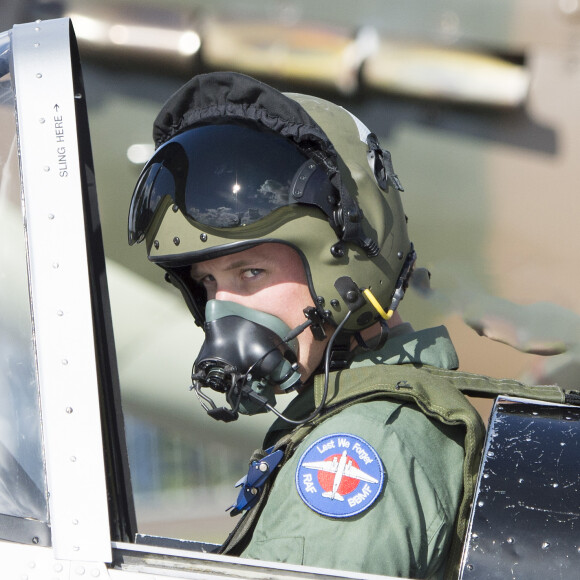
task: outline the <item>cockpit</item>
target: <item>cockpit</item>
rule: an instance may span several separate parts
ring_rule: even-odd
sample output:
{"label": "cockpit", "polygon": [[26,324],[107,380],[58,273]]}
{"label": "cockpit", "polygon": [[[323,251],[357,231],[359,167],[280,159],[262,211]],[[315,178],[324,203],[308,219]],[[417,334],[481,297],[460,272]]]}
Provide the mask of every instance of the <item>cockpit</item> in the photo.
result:
{"label": "cockpit", "polygon": [[[131,472],[126,433],[128,420],[121,403],[121,383],[134,369],[118,371],[119,336],[114,336],[111,294],[128,282],[105,259],[97,199],[84,85],[74,31],[68,18],[18,25],[0,37],[0,576],[11,578],[82,577],[120,578],[163,577],[187,578],[216,577],[239,578],[372,578],[359,574],[235,558],[217,554],[215,543],[141,532],[132,481],[140,467],[137,460]],[[544,478],[548,491],[574,504],[580,482],[574,467],[580,454],[580,415],[577,407],[548,403],[538,406],[504,400],[496,405],[478,481],[478,500],[471,518],[461,573],[463,578],[492,577],[497,564],[517,557],[524,540],[525,524],[512,533],[505,532],[514,522],[493,518],[514,506],[499,503],[515,465]],[[548,553],[558,571],[576,569],[580,547],[577,540],[578,501],[566,512],[548,513],[559,500],[553,499],[548,507],[535,503],[541,494],[528,494],[532,499],[517,512],[542,514],[542,532],[526,555],[526,571],[534,568]],[[551,442],[553,454],[538,445],[501,445],[502,437],[515,442],[524,431],[530,442]],[[133,367],[152,355],[157,345],[143,344]],[[221,451],[207,446],[218,466]],[[527,475],[514,482],[529,491]],[[524,449],[531,455],[519,462],[516,455]],[[549,454],[551,465],[535,469]],[[143,386],[141,397],[155,401]],[[143,290],[135,300],[145,299]],[[479,532],[482,522],[490,526]]]}

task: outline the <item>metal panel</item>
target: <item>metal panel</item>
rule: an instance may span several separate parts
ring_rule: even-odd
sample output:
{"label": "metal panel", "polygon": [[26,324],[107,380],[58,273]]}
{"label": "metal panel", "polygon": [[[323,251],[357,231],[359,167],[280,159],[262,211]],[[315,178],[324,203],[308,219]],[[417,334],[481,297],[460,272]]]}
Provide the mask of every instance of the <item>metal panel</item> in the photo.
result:
{"label": "metal panel", "polygon": [[70,58],[70,23],[68,18],[15,26],[13,30],[14,74],[23,191],[24,195],[32,304],[43,422],[53,546],[58,559],[111,561],[111,553],[92,317],[87,264],[86,242],[74,98],[85,98],[82,94],[74,95]]}
{"label": "metal panel", "polygon": [[147,577],[154,574],[156,578],[169,577],[205,580],[211,578],[254,580],[295,580],[299,579],[326,580],[346,579],[357,580],[394,580],[392,576],[387,576],[290,564],[281,562],[269,562],[210,553],[204,553],[182,549],[118,543],[114,542],[114,567],[108,571],[111,578],[123,578],[125,573],[138,572]]}
{"label": "metal panel", "polygon": [[0,249],[0,390],[0,505],[0,538],[20,542],[50,545],[50,529],[48,523],[48,506],[41,434],[39,394],[35,370],[35,357],[32,346],[32,325],[28,295],[27,261],[21,200],[21,188],[18,164],[16,123],[14,112],[15,102],[12,84],[12,52],[11,33],[0,33],[0,229],[3,239]]}
{"label": "metal panel", "polygon": [[580,564],[580,408],[511,398],[499,398],[495,404],[490,422],[487,442],[475,498],[463,563],[462,579],[491,579],[568,578],[577,577]]}

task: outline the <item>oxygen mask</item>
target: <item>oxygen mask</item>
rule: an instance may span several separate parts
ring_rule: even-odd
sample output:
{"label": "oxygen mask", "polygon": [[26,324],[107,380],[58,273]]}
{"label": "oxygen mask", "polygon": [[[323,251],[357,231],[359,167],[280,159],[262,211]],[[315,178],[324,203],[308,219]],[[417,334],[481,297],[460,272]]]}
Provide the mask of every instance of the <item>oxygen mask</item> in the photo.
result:
{"label": "oxygen mask", "polygon": [[[204,326],[205,340],[194,363],[192,375],[192,389],[196,391],[201,404],[208,414],[218,420],[229,422],[237,419],[239,413],[251,415],[272,410],[276,403],[274,391],[276,387],[282,392],[290,392],[301,385],[298,369],[296,336],[311,324],[310,320],[293,330],[277,317],[233,302],[217,300],[209,300],[206,305]],[[224,406],[219,407],[207,393],[201,390],[208,389],[224,394],[229,408]]]}

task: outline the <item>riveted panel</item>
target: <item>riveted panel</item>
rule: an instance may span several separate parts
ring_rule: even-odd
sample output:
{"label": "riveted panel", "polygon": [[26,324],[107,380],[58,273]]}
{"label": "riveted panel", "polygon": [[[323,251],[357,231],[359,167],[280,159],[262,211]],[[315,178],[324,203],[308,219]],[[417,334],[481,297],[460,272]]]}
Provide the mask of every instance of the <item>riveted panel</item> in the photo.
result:
{"label": "riveted panel", "polygon": [[77,135],[75,99],[84,99],[84,95],[74,93],[71,60],[71,32],[68,18],[15,26],[13,30],[14,74],[21,169],[29,260],[29,272],[37,366],[40,389],[53,547],[58,558],[81,560],[111,561],[109,522],[103,457],[94,336],[87,262],[86,240],[79,161],[79,139],[89,139],[88,135]]}

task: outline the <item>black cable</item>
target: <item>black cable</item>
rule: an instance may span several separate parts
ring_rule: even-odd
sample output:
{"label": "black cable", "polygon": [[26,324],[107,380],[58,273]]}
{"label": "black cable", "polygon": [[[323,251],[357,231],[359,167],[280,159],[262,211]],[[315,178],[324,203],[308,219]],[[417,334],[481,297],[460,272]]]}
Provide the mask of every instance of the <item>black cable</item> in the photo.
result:
{"label": "black cable", "polygon": [[345,317],[337,327],[331,337],[325,351],[325,375],[323,393],[321,403],[316,408],[311,415],[305,419],[298,421],[287,418],[268,403],[265,404],[266,408],[272,412],[281,419],[293,425],[302,425],[314,419],[322,410],[325,405],[328,392],[330,368],[330,361],[333,343],[350,317],[352,311],[348,311],[345,316]]}

